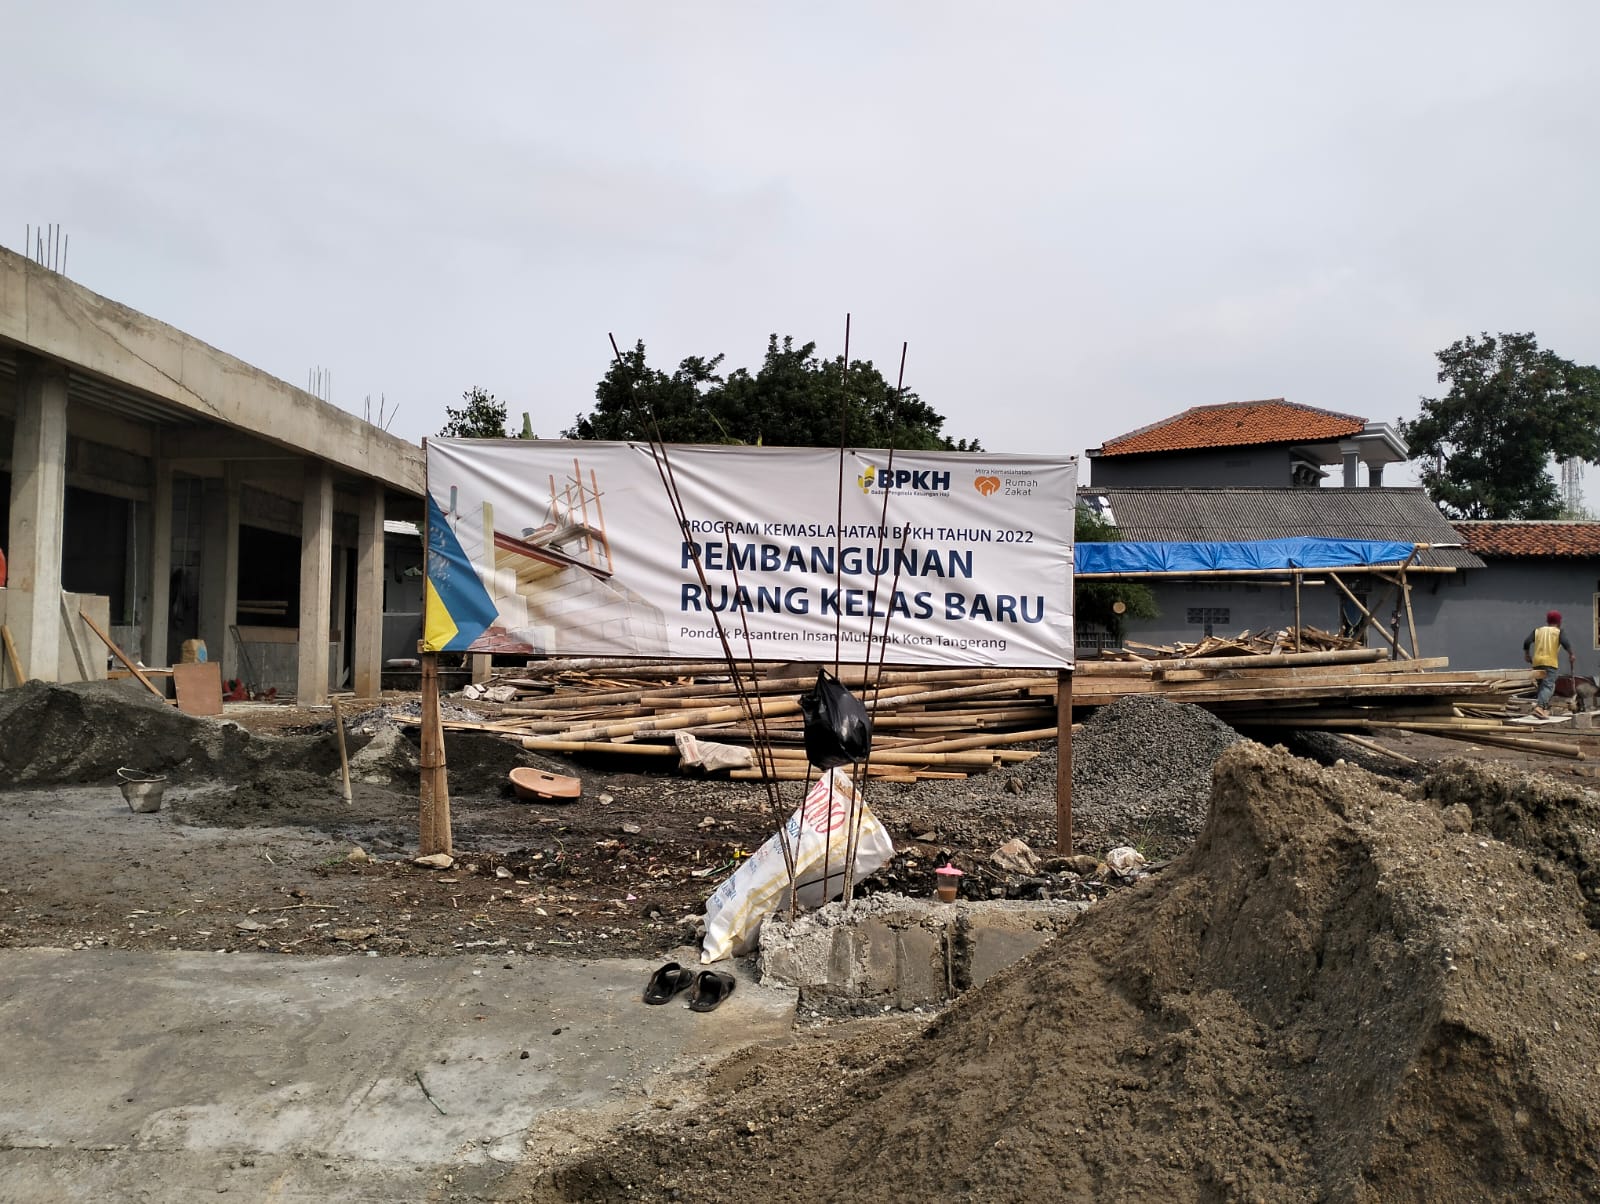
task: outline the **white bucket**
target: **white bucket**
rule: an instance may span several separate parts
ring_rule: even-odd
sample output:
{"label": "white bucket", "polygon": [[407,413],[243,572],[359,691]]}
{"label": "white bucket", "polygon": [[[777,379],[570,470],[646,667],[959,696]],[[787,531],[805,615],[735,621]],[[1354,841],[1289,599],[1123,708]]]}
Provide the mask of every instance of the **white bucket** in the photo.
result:
{"label": "white bucket", "polygon": [[117,770],[121,791],[131,810],[137,813],[149,813],[159,811],[167,778],[163,776],[147,774],[141,771],[124,767]]}

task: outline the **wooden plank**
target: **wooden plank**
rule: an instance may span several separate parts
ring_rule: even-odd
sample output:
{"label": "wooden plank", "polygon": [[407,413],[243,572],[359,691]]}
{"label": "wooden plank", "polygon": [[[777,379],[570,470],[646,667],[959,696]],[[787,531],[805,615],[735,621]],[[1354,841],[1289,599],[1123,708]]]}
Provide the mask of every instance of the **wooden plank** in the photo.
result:
{"label": "wooden plank", "polygon": [[178,708],[185,713],[196,716],[217,716],[223,714],[221,675],[220,663],[213,661],[174,664],[172,672]]}
{"label": "wooden plank", "polygon": [[87,614],[80,610],[79,615],[85,623],[107,648],[143,685],[164,702],[168,701],[163,691],[157,688],[145,674]]}
{"label": "wooden plank", "polygon": [[0,624],[0,642],[3,642],[5,655],[15,684],[19,686],[24,684],[24,677],[19,658],[10,632],[7,626]]}

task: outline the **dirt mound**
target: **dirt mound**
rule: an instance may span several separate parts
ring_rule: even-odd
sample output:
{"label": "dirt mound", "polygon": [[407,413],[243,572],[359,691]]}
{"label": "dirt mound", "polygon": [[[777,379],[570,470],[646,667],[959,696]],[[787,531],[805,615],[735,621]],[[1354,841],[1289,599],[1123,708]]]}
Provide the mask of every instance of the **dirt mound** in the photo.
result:
{"label": "dirt mound", "polygon": [[668,1128],[647,1128],[543,1178],[526,1198],[545,1201],[655,1198],[892,1201],[920,1198],[1191,1201],[1588,1200],[1600,1193],[1600,1083],[1592,1073],[1600,1054],[1595,992],[1600,939],[1587,922],[1581,888],[1600,815],[1592,798],[1543,783],[1519,783],[1491,768],[1450,766],[1408,795],[1354,767],[1329,769],[1245,742],[1219,758],[1207,826],[1195,847],[1170,869],[1092,909],[1059,940],[961,1000],[921,1035],[863,1072],[812,1066],[777,1089],[773,1059],[764,1086]]}
{"label": "dirt mound", "polygon": [[190,717],[145,692],[109,682],[53,684],[34,681],[0,694],[0,783],[13,786],[100,783],[114,780],[117,768],[127,766],[167,775],[177,781],[234,776],[277,765],[326,773],[339,764],[332,737],[257,738],[233,723]]}

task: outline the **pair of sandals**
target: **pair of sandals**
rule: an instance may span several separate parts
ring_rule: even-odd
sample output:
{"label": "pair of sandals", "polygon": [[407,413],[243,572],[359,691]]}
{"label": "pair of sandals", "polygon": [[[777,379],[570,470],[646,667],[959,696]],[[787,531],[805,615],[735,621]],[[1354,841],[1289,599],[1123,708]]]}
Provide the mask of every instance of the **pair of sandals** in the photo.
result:
{"label": "pair of sandals", "polygon": [[705,970],[697,972],[676,962],[668,962],[653,973],[644,992],[643,1002],[658,1005],[667,1003],[685,989],[690,989],[689,1009],[699,1012],[712,1011],[735,990],[736,982],[734,976],[724,972]]}

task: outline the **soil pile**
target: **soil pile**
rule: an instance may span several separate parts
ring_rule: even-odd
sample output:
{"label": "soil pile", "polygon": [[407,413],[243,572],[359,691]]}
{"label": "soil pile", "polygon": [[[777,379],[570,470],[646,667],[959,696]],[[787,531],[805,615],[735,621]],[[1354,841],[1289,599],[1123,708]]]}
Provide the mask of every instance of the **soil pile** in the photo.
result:
{"label": "soil pile", "polygon": [[239,775],[282,765],[325,774],[339,765],[333,737],[259,738],[232,723],[187,716],[143,690],[112,682],[57,684],[34,681],[0,693],[0,783],[12,786],[102,783],[114,780],[117,768],[127,766],[166,775],[180,781]]}
{"label": "soil pile", "polygon": [[924,1032],[860,1071],[843,1059],[781,1076],[781,1053],[764,1063],[744,1092],[671,1128],[649,1127],[545,1176],[525,1198],[544,1201],[649,1199],[898,1201],[916,1198],[1194,1201],[1587,1200],[1600,1195],[1600,1021],[1596,1010],[1600,938],[1589,922],[1600,809],[1587,793],[1480,764],[1451,763],[1418,787],[1399,788],[1352,766],[1328,768],[1244,742],[1218,760],[1208,825],[1192,850],[1166,871],[1090,910],[1058,940],[964,998]]}

